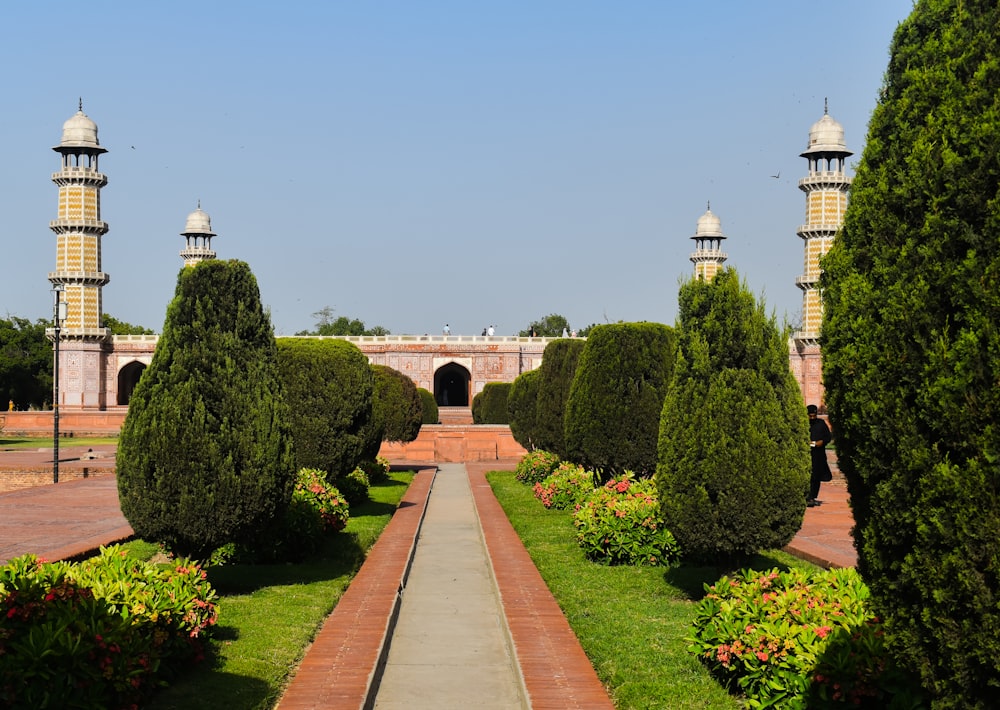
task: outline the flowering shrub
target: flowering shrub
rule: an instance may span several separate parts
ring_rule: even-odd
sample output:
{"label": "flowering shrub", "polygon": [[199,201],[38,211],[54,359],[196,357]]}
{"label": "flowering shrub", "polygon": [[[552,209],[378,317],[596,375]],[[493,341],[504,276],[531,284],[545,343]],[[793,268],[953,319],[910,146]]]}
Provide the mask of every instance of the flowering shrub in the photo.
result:
{"label": "flowering shrub", "polygon": [[850,706],[873,708],[920,708],[919,685],[891,663],[884,646],[881,621],[868,610],[868,590],[854,569],[840,569],[809,573],[801,570],[758,572],[746,569],[735,580],[724,577],[706,589],[706,596],[698,603],[690,649],[724,682],[737,685],[746,695],[748,708],[776,707],[796,709]]}
{"label": "flowering shrub", "polygon": [[345,529],[349,518],[349,507],[345,496],[335,487],[328,483],[324,472],[318,469],[303,468],[298,472],[292,498],[292,507],[305,506],[317,513],[321,522],[323,532],[336,532]]}
{"label": "flowering shrub", "polygon": [[63,562],[44,563],[29,554],[0,567],[0,706],[43,708],[82,707],[121,707],[136,703],[182,666],[203,659],[203,642],[217,618],[216,596],[200,567],[181,559],[168,569],[127,557],[122,549],[114,547],[102,550],[100,556],[75,565]]}
{"label": "flowering shrub", "polygon": [[384,457],[378,455],[374,461],[364,461],[359,464],[359,468],[365,473],[370,484],[375,484],[382,483],[388,480],[388,475],[390,468],[389,460]]}
{"label": "flowering shrub", "polygon": [[652,480],[636,480],[630,471],[621,476],[610,480],[587,496],[577,508],[574,517],[578,541],[588,558],[609,564],[657,565],[667,564],[679,556],[678,546],[671,533],[665,529],[660,516],[656,487]]}
{"label": "flowering shrub", "polygon": [[567,462],[561,462],[553,472],[540,483],[536,483],[533,490],[535,497],[539,499],[546,508],[571,509],[581,502],[594,488],[593,481],[593,474],[578,465]]}
{"label": "flowering shrub", "polygon": [[556,454],[546,451],[536,450],[526,453],[518,463],[515,469],[515,478],[520,482],[530,485],[539,483],[552,474],[561,461]]}

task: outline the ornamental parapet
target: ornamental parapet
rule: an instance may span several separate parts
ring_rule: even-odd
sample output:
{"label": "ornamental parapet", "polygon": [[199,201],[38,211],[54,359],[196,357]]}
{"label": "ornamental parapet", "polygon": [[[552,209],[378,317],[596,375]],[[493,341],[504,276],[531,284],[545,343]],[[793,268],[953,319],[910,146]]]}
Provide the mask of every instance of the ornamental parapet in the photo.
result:
{"label": "ornamental parapet", "polygon": [[81,284],[95,286],[102,286],[106,284],[110,281],[110,276],[104,272],[79,272],[59,271],[57,272],[49,272],[47,277],[51,284],[62,283]]}
{"label": "ornamental parapet", "polygon": [[815,275],[801,275],[795,278],[795,282],[796,286],[803,290],[807,290],[814,287],[818,284],[820,277],[819,273]]}
{"label": "ornamental parapet", "polygon": [[97,232],[104,235],[109,229],[108,224],[102,220],[86,219],[59,219],[50,221],[49,226],[50,230],[58,234],[81,232]]}
{"label": "ornamental parapet", "polygon": [[812,224],[800,225],[796,233],[800,238],[807,239],[815,237],[826,237],[835,236],[840,229],[842,225],[841,223],[816,223]]}
{"label": "ornamental parapet", "polygon": [[693,251],[690,257],[691,261],[712,261],[717,260],[724,261],[728,258],[728,254],[720,250],[712,249],[701,249]]}
{"label": "ornamental parapet", "polygon": [[[107,328],[72,328],[65,326],[60,329],[60,341],[79,340],[109,340],[111,337],[111,331]],[[55,328],[47,328],[45,332],[48,339],[55,340]]]}
{"label": "ornamental parapet", "polygon": [[842,172],[836,171],[823,171],[821,172],[813,173],[806,177],[802,178],[798,181],[798,187],[805,191],[809,191],[826,188],[829,189],[842,189],[850,186],[852,179]]}
{"label": "ornamental parapet", "polygon": [[85,183],[101,187],[107,185],[108,180],[105,174],[96,171],[90,168],[80,167],[68,167],[56,172],[52,173],[51,180],[59,186]]}

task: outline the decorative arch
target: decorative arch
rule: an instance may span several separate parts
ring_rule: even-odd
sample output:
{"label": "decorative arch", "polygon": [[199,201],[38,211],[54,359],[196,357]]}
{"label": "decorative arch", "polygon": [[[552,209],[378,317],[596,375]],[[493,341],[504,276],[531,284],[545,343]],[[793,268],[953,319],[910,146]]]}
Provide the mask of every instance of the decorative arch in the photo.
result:
{"label": "decorative arch", "polygon": [[458,406],[465,407],[470,406],[471,373],[467,368],[457,362],[451,361],[436,369],[434,376],[434,395],[438,406]]}
{"label": "decorative arch", "polygon": [[138,361],[131,361],[120,369],[117,376],[117,405],[128,405],[133,391],[143,372],[146,368],[146,364]]}

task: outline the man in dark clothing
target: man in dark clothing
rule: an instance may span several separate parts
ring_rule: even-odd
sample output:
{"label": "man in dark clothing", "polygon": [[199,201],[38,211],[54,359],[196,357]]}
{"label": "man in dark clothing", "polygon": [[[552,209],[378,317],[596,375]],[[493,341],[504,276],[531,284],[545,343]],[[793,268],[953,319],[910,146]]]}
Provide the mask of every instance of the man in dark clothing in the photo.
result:
{"label": "man in dark clothing", "polygon": [[810,487],[807,497],[807,506],[812,507],[819,505],[818,496],[821,482],[832,480],[832,473],[827,460],[825,448],[831,439],[831,432],[825,421],[818,417],[818,408],[814,405],[809,405],[807,409],[810,425],[811,471]]}

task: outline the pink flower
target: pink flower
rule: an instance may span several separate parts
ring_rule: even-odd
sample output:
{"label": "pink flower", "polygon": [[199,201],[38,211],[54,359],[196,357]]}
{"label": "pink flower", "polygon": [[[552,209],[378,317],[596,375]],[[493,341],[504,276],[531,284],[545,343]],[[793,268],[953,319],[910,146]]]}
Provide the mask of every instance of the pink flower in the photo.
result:
{"label": "pink flower", "polygon": [[831,627],[827,626],[821,626],[823,627],[818,627],[814,630],[817,635],[821,638],[825,638],[831,630]]}
{"label": "pink flower", "polygon": [[757,650],[756,655],[759,660],[763,662],[768,660],[768,656],[767,652],[763,651],[758,651]]}

